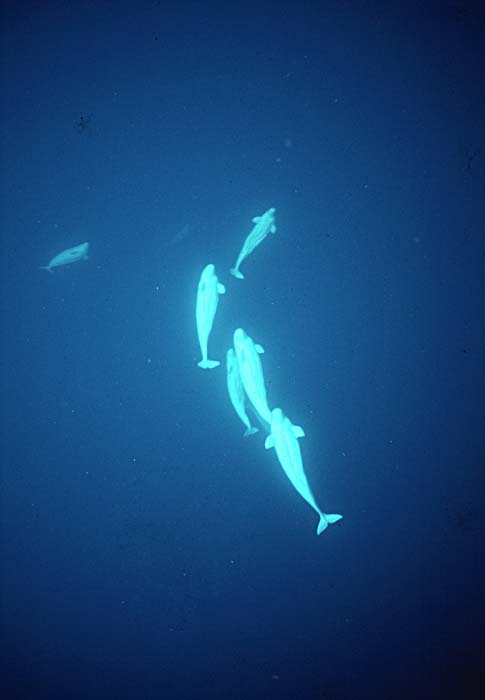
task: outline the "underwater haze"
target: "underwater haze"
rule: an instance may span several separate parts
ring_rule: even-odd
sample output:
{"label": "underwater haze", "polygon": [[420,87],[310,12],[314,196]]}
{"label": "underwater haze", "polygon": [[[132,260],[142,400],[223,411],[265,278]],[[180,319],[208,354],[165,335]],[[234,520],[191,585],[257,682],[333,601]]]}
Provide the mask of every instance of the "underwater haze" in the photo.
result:
{"label": "underwater haze", "polygon": [[[252,3],[134,1],[104,2],[6,2],[1,8],[1,489],[0,554],[1,697],[10,700],[429,700],[478,698],[485,692],[483,570],[485,429],[484,414],[485,14],[476,4],[355,1]],[[265,349],[261,357],[269,409],[279,407],[306,435],[299,440],[307,480],[321,509],[344,517],[317,536],[318,515],[291,485],[261,430],[247,438],[227,392],[225,358],[239,326]],[[198,280],[210,263],[227,292],[220,297],[209,341],[209,357],[222,365],[201,371],[195,312]],[[230,275],[254,219],[274,207],[276,228],[243,262],[244,280]],[[89,257],[43,270],[55,255],[89,241]]]}

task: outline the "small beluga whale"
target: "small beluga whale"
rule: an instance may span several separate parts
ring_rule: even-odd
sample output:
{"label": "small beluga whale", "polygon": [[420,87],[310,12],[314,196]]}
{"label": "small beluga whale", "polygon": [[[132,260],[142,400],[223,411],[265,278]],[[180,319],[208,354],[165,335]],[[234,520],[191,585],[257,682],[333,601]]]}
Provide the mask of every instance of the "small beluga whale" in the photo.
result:
{"label": "small beluga whale", "polygon": [[253,339],[240,327],[234,333],[234,347],[239,369],[241,380],[245,391],[255,410],[259,415],[264,423],[271,424],[271,412],[267,403],[266,390],[260,356],[264,351],[261,345],[254,343]]}
{"label": "small beluga whale", "polygon": [[262,241],[266,238],[269,233],[276,233],[275,216],[275,208],[269,208],[264,214],[253,218],[254,227],[247,237],[244,243],[235,265],[230,271],[233,276],[239,279],[244,279],[244,275],[240,272],[240,267],[242,263]]}
{"label": "small beluga whale", "polygon": [[343,516],[339,514],[326,514],[318,506],[308,483],[303,467],[302,458],[298,438],[304,437],[305,433],[301,427],[293,424],[280,408],[274,408],[271,414],[271,433],[266,439],[265,444],[266,450],[274,447],[279,461],[287,476],[297,491],[318,514],[320,519],[316,530],[319,536],[329,525],[341,520]]}
{"label": "small beluga whale", "polygon": [[246,437],[258,432],[258,428],[252,425],[246,411],[246,396],[243,384],[241,378],[236,354],[233,348],[230,348],[227,353],[226,367],[227,371],[227,386],[230,399],[233,406],[237,414],[246,428],[244,435]]}
{"label": "small beluga whale", "polygon": [[213,264],[208,264],[202,272],[198,287],[196,306],[196,320],[198,336],[202,357],[201,361],[198,362],[198,366],[205,369],[209,369],[217,367],[221,362],[208,359],[208,340],[212,327],[219,300],[219,295],[225,294],[225,286],[219,282]]}
{"label": "small beluga whale", "polygon": [[63,251],[58,254],[51,259],[47,266],[41,266],[41,269],[47,270],[50,273],[52,273],[53,268],[76,262],[82,260],[88,260],[88,251],[89,245],[88,241]]}

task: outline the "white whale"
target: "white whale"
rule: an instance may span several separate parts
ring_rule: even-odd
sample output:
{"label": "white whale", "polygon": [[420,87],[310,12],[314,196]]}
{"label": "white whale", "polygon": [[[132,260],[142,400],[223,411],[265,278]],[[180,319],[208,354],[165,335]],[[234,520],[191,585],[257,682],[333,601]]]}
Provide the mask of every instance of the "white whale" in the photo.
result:
{"label": "white whale", "polygon": [[251,435],[258,432],[258,428],[251,425],[251,423],[246,411],[246,396],[240,375],[237,357],[233,348],[230,348],[227,353],[227,360],[226,364],[227,372],[227,387],[231,402],[238,416],[246,427],[244,437]]}
{"label": "white whale", "polygon": [[63,251],[52,258],[47,266],[43,266],[39,269],[44,269],[51,273],[53,268],[76,262],[80,260],[88,260],[88,251],[89,245],[88,241]]}
{"label": "white whale", "polygon": [[253,222],[255,225],[247,237],[244,243],[235,265],[230,271],[233,276],[239,279],[244,279],[244,275],[240,271],[240,266],[247,256],[251,254],[254,249],[266,238],[269,233],[276,233],[275,218],[275,208],[269,208],[263,215],[254,217]]}
{"label": "white whale", "polygon": [[212,327],[219,300],[219,295],[225,293],[225,288],[223,284],[219,283],[213,264],[208,264],[202,272],[198,287],[196,306],[196,322],[199,342],[202,356],[202,360],[198,362],[198,366],[202,368],[212,368],[217,367],[221,362],[208,359],[208,340]]}
{"label": "white whale", "polygon": [[265,445],[266,449],[275,448],[278,459],[287,476],[297,491],[318,514],[320,518],[316,533],[320,535],[328,526],[340,520],[343,516],[339,514],[325,514],[318,506],[308,483],[303,467],[300,447],[297,438],[304,437],[305,433],[300,426],[293,425],[289,419],[280,408],[274,408],[271,415],[271,434],[266,438]]}
{"label": "white whale", "polygon": [[252,338],[242,329],[238,328],[234,333],[234,348],[237,359],[242,383],[246,393],[254,408],[264,422],[271,423],[271,412],[267,402],[266,391],[260,356],[264,351],[260,344],[255,344]]}

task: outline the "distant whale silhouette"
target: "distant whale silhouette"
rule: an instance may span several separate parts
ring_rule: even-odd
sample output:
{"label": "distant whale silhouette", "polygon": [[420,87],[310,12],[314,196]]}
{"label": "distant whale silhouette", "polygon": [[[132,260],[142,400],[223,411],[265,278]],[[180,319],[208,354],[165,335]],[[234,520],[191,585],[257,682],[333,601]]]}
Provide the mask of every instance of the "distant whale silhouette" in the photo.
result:
{"label": "distant whale silhouette", "polygon": [[199,342],[201,350],[202,358],[198,363],[198,367],[210,369],[218,366],[221,362],[208,359],[208,340],[212,327],[219,300],[219,295],[225,293],[225,288],[223,284],[219,283],[213,264],[208,264],[202,272],[198,287],[196,306],[196,322]]}
{"label": "distant whale silhouette", "polygon": [[76,262],[80,260],[88,260],[88,253],[89,243],[86,242],[65,250],[53,257],[50,261],[47,266],[41,266],[41,269],[47,270],[50,273],[52,273],[53,268]]}
{"label": "distant whale silhouette", "polygon": [[255,225],[247,237],[244,243],[235,265],[230,271],[232,275],[238,279],[244,279],[244,275],[240,271],[240,266],[247,256],[251,254],[254,249],[266,238],[269,233],[275,233],[277,229],[275,223],[275,208],[269,208],[263,215],[252,218]]}

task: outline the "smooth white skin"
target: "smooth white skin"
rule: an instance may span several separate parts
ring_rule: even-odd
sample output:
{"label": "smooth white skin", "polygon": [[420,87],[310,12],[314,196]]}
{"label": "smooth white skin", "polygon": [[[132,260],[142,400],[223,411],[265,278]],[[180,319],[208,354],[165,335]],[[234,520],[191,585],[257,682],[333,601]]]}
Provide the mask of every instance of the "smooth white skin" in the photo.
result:
{"label": "smooth white skin", "polygon": [[198,287],[196,306],[196,322],[199,342],[203,361],[208,361],[208,340],[212,327],[219,300],[218,279],[215,273],[215,266],[209,263],[202,272]]}
{"label": "smooth white skin", "polygon": [[234,270],[238,271],[241,264],[252,252],[267,236],[270,233],[275,221],[275,208],[270,208],[261,216],[247,237],[244,243],[235,265]]}
{"label": "smooth white skin", "polygon": [[269,423],[271,422],[271,412],[268,406],[264,379],[260,357],[256,349],[255,344],[251,337],[247,335],[243,329],[239,328],[234,332],[234,346],[237,358],[241,380],[247,395],[252,404],[263,420]]}

